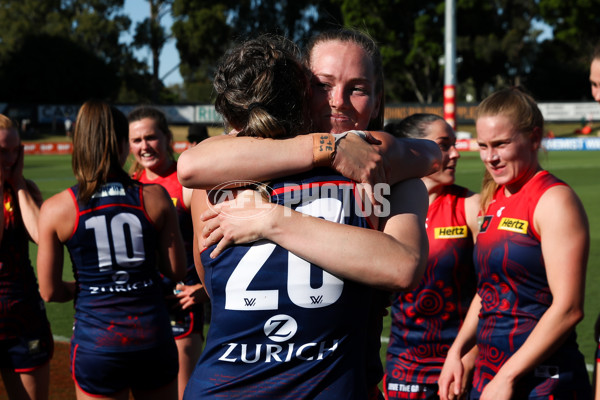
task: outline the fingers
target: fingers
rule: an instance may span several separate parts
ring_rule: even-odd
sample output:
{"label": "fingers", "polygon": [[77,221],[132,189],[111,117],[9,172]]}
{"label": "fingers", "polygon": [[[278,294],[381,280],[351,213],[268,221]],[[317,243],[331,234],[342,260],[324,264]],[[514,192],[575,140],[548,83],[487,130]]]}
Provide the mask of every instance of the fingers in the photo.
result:
{"label": "fingers", "polygon": [[209,232],[208,231],[206,236],[203,235],[203,247],[206,248],[210,247],[216,244],[223,239],[224,235],[223,230],[218,226],[216,226],[215,229]]}
{"label": "fingers", "polygon": [[200,219],[203,223],[204,222],[208,221],[217,216],[220,212],[219,213],[220,208],[219,205],[212,205],[204,212],[200,215]]}
{"label": "fingers", "polygon": [[214,250],[211,252],[210,257],[214,259],[215,258],[224,250],[228,247],[229,247],[231,243],[223,238],[218,242],[218,243]]}

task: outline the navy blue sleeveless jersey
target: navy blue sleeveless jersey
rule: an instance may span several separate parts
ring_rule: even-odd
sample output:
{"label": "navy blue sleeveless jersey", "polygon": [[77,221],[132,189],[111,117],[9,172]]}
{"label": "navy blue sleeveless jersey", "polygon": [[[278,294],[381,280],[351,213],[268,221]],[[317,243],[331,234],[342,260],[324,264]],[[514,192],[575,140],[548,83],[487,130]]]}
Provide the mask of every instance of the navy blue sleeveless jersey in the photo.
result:
{"label": "navy blue sleeveless jersey", "polygon": [[[185,399],[227,398],[282,399],[365,399],[367,395],[366,374],[366,345],[367,321],[372,299],[371,289],[357,283],[341,279],[308,262],[270,241],[263,240],[247,245],[241,245],[230,248],[214,259],[210,258],[211,247],[202,253],[202,261],[205,271],[205,284],[211,298],[212,318],[205,349],[186,388]],[[292,208],[299,212],[339,223],[367,228],[367,222],[355,197],[355,183],[324,169],[271,183],[270,201]]]}
{"label": "navy blue sleeveless jersey", "polygon": [[[552,302],[539,235],[534,226],[533,219],[534,212],[540,198],[550,187],[566,184],[546,171],[542,171],[533,177],[516,193],[506,198],[503,185],[496,192],[485,213],[475,247],[474,258],[478,279],[477,292],[481,298],[481,307],[477,332],[477,344],[479,349],[473,382],[472,398],[478,398],[484,388],[504,364],[522,345]],[[575,331],[533,371],[519,380],[515,392],[524,398],[588,398],[590,387],[583,357],[578,349]]]}
{"label": "navy blue sleeveless jersey", "polygon": [[75,318],[73,342],[85,348],[105,352],[133,351],[150,348],[164,341],[173,341],[169,319],[159,282],[157,267],[156,252],[159,234],[143,207],[142,185],[125,186],[117,181],[105,184],[84,206],[77,201],[77,185],[69,189],[78,211],[78,220],[72,235],[66,244],[70,254],[77,285],[75,301]]}

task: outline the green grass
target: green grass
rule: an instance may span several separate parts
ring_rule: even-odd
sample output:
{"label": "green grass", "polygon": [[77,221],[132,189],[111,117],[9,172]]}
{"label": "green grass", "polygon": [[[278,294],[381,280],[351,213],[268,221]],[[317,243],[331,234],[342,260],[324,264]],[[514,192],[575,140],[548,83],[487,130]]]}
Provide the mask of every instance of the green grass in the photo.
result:
{"label": "green grass", "polygon": [[[600,171],[600,154],[596,152],[553,152],[541,155],[542,165],[551,172],[571,185],[580,197],[588,214],[591,231],[591,250],[586,285],[585,319],[577,326],[578,341],[587,363],[593,364],[596,346],[593,337],[593,329],[596,317],[600,311],[597,300],[600,296],[600,273],[597,268],[600,261],[600,203],[597,198],[600,193],[600,180],[597,176]],[[35,181],[42,191],[44,199],[70,186],[75,182],[70,165],[70,156],[56,155],[27,155],[25,162],[25,176]],[[457,173],[457,183],[475,190],[479,188],[484,169],[477,153],[462,153]],[[72,302],[62,304],[52,303],[47,305],[48,314],[54,334],[64,337],[70,337],[72,332],[73,312]],[[64,270],[65,279],[72,279],[72,272],[69,258],[66,254]],[[35,245],[31,245],[32,260],[35,266],[37,249]],[[385,319],[386,332],[389,332],[389,317]],[[385,346],[382,346],[382,357],[385,353]]]}

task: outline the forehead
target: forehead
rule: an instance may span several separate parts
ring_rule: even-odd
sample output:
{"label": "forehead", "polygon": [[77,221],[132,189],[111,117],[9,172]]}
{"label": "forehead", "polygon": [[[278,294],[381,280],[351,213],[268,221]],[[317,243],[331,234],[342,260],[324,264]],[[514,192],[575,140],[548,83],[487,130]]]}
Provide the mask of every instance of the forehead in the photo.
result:
{"label": "forehead", "polygon": [[455,135],[453,129],[445,121],[441,120],[437,120],[427,125],[426,135],[425,138],[432,140],[441,139],[454,139]]}
{"label": "forehead", "polygon": [[339,75],[345,73],[350,76],[357,77],[370,80],[374,80],[374,67],[371,58],[363,48],[355,43],[351,42],[343,42],[339,40],[331,40],[317,43],[312,49],[310,56],[310,67],[313,74],[318,75],[322,74],[329,75]]}
{"label": "forehead", "polygon": [[152,118],[143,118],[143,119],[131,122],[129,125],[130,129],[129,130],[130,134],[153,134],[157,132],[166,135],[159,129],[157,121]]}
{"label": "forehead", "polygon": [[511,121],[509,117],[502,114],[495,115],[485,115],[478,118],[476,122],[477,140],[498,140],[510,137],[516,133],[514,124]]}

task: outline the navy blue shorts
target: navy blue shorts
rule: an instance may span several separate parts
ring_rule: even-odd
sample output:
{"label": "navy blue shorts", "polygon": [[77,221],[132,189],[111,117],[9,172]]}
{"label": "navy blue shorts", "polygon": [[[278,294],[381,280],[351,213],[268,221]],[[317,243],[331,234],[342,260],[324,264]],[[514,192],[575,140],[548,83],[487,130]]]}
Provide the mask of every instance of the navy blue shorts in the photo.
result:
{"label": "navy blue shorts", "polygon": [[178,376],[178,352],[173,340],[149,349],[129,352],[107,353],[88,350],[77,345],[71,344],[71,373],[77,386],[88,395],[109,395],[127,389],[150,390],[162,387],[170,383]]}
{"label": "navy blue shorts", "polygon": [[0,368],[7,368],[13,370],[18,373],[29,372],[34,370],[48,363],[53,356],[54,342],[49,325],[40,332],[34,335],[24,335],[18,338],[4,340],[0,341]]}

